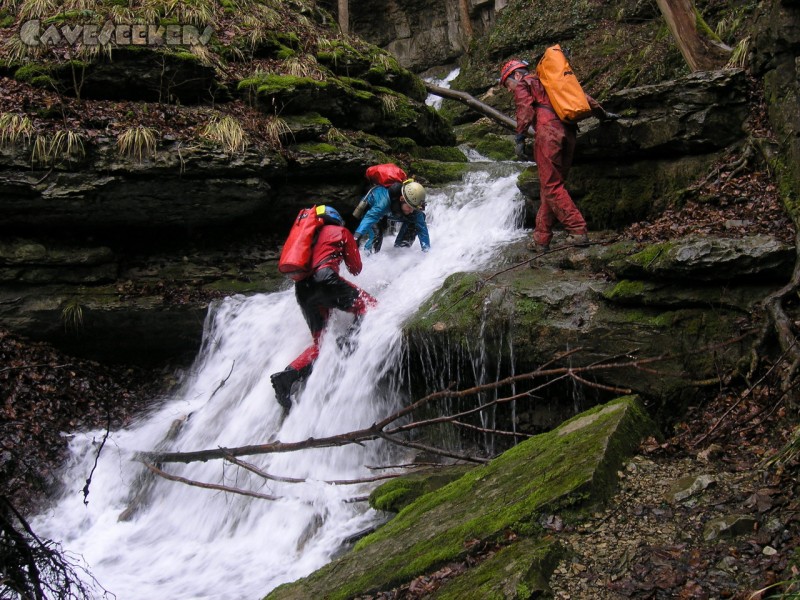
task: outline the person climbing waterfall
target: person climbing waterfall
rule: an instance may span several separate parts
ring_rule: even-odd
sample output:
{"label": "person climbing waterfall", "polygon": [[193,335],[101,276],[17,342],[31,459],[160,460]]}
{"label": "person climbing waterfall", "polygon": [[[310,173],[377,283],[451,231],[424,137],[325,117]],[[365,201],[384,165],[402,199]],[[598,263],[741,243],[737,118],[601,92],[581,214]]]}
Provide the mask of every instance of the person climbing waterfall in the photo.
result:
{"label": "person climbing waterfall", "polygon": [[356,242],[359,246],[363,243],[366,252],[378,252],[382,245],[383,231],[388,222],[399,222],[401,225],[394,244],[395,247],[410,247],[418,236],[422,252],[428,252],[431,247],[425,212],[426,189],[420,184],[410,179],[402,182],[397,182],[386,187],[378,185],[372,188],[363,199],[368,208],[354,234]]}
{"label": "person climbing waterfall", "polygon": [[312,272],[306,277],[295,282],[295,295],[312,336],[312,343],[282,371],[272,374],[270,378],[279,404],[288,412],[292,405],[291,395],[294,384],[306,378],[310,373],[319,354],[321,339],[333,308],[356,315],[350,334],[354,332],[367,310],[377,304],[376,298],[339,276],[339,269],[342,261],[351,274],[358,275],[363,267],[358,247],[352,234],[344,226],[344,221],[337,210],[329,206],[317,207],[317,214],[323,218],[323,225],[317,230],[311,253]]}
{"label": "person climbing waterfall", "polygon": [[[534,159],[538,167],[540,186],[540,206],[536,216],[532,241],[526,247],[533,251],[547,251],[553,236],[553,226],[557,220],[561,222],[569,234],[566,242],[585,246],[589,241],[586,221],[565,187],[565,181],[572,163],[576,142],[577,125],[560,120],[538,75],[527,70],[528,62],[512,59],[505,63],[501,69],[500,84],[513,93],[516,109],[516,153],[519,158],[529,160],[524,145],[529,134],[534,136]],[[619,117],[613,113],[608,113],[596,100],[585,94],[592,115],[604,120]]]}

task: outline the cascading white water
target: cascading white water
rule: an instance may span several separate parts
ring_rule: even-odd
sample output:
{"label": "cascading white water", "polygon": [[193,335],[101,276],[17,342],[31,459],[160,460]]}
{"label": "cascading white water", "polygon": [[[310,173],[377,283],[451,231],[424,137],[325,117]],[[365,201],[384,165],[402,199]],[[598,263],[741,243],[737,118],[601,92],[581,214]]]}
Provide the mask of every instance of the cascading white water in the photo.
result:
{"label": "cascading white water", "polygon": [[[120,600],[179,599],[254,600],[280,584],[303,576],[326,564],[347,538],[378,522],[380,517],[363,502],[347,501],[367,494],[372,485],[332,485],[329,481],[371,477],[377,473],[367,467],[397,464],[385,442],[241,458],[272,475],[304,479],[302,483],[267,481],[242,468],[216,460],[186,464],[164,463],[164,470],[187,479],[229,486],[278,497],[272,501],[194,487],[162,479],[145,477],[142,464],[132,460],[136,452],[153,450],[188,451],[330,436],[362,428],[387,415],[407,400],[404,396],[402,324],[451,273],[474,270],[486,265],[499,247],[524,234],[519,228],[522,201],[515,184],[520,165],[512,163],[491,163],[469,172],[462,183],[429,190],[428,219],[433,249],[420,253],[418,242],[410,249],[395,249],[389,236],[379,254],[364,257],[364,270],[359,277],[342,274],[377,297],[380,304],[364,318],[353,354],[344,357],[334,341],[351,324],[352,316],[336,313],[323,340],[320,358],[284,422],[268,378],[271,373],[283,369],[311,340],[291,289],[273,294],[228,298],[210,313],[200,355],[180,392],[130,428],[112,432],[101,453],[85,507],[80,490],[92,468],[102,431],[75,434],[71,442],[71,458],[63,475],[66,494],[48,511],[32,520],[38,534],[61,542],[65,549],[83,556],[92,575]],[[170,437],[171,426],[180,418],[183,425]],[[128,519],[120,522],[119,515],[134,506]]]}

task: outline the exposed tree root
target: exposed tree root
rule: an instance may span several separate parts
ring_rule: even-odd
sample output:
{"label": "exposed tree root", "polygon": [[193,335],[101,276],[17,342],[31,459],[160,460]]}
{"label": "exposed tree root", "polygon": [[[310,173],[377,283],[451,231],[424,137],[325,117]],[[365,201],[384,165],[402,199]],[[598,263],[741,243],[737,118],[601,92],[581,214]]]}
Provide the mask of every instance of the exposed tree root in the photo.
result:
{"label": "exposed tree root", "polygon": [[[796,297],[800,288],[800,255],[798,255],[792,275],[789,282],[784,287],[765,298],[763,305],[767,319],[757,343],[753,346],[749,377],[753,374],[761,361],[760,356],[766,347],[768,341],[774,333],[780,349],[789,365],[783,376],[782,387],[784,392],[792,387],[800,362],[800,350],[795,322],[787,312],[785,304],[788,299]],[[796,235],[795,240],[796,249],[800,243],[800,235]]]}

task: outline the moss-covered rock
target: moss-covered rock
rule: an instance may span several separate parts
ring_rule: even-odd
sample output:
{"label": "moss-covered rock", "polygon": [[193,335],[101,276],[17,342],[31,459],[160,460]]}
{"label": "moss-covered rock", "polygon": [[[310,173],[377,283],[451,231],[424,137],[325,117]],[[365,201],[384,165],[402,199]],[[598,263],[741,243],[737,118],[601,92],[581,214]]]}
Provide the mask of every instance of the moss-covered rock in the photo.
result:
{"label": "moss-covered rock", "polygon": [[473,465],[450,465],[413,472],[391,480],[379,486],[370,494],[369,503],[374,509],[396,513],[421,496],[436,490],[457,479],[476,466]]}
{"label": "moss-covered rock", "polygon": [[347,77],[333,77],[323,80],[305,77],[271,74],[257,74],[238,83],[238,90],[245,95],[256,99],[271,113],[277,106],[282,113],[293,114],[316,112],[328,119],[337,127],[356,129],[389,137],[411,137],[422,145],[451,145],[455,140],[449,126],[434,110],[415,100],[386,88],[375,87],[364,80]]}
{"label": "moss-covered rock", "polygon": [[468,169],[468,165],[464,162],[443,162],[432,160],[413,160],[410,167],[411,171],[430,184],[440,184],[460,180]]}
{"label": "moss-covered rock", "polygon": [[560,560],[568,553],[557,541],[547,537],[543,539],[535,538],[524,538],[503,548],[496,554],[451,582],[444,585],[431,596],[431,600],[463,600],[469,598],[526,600],[543,597],[550,593],[549,578]]}
{"label": "moss-covered rock", "polygon": [[376,532],[359,541],[354,550],[306,578],[277,588],[266,597],[270,599],[308,598],[343,599],[395,586],[468,554],[469,541],[500,541],[509,531],[536,538],[542,532],[537,520],[543,512],[560,512],[567,518],[607,497],[615,488],[617,471],[643,438],[654,433],[654,427],[634,397],[625,397],[582,414],[553,431],[523,442],[483,467],[477,468],[437,491],[424,495],[401,511],[396,517]]}

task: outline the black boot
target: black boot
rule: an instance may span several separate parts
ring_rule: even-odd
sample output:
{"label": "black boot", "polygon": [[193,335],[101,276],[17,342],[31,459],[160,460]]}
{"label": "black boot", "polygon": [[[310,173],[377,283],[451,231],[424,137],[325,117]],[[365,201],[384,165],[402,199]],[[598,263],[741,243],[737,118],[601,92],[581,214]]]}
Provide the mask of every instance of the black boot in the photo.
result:
{"label": "black boot", "polygon": [[292,407],[291,394],[292,387],[295,382],[300,379],[300,372],[290,366],[283,371],[271,375],[270,378],[275,391],[277,401],[285,411],[289,411]]}

